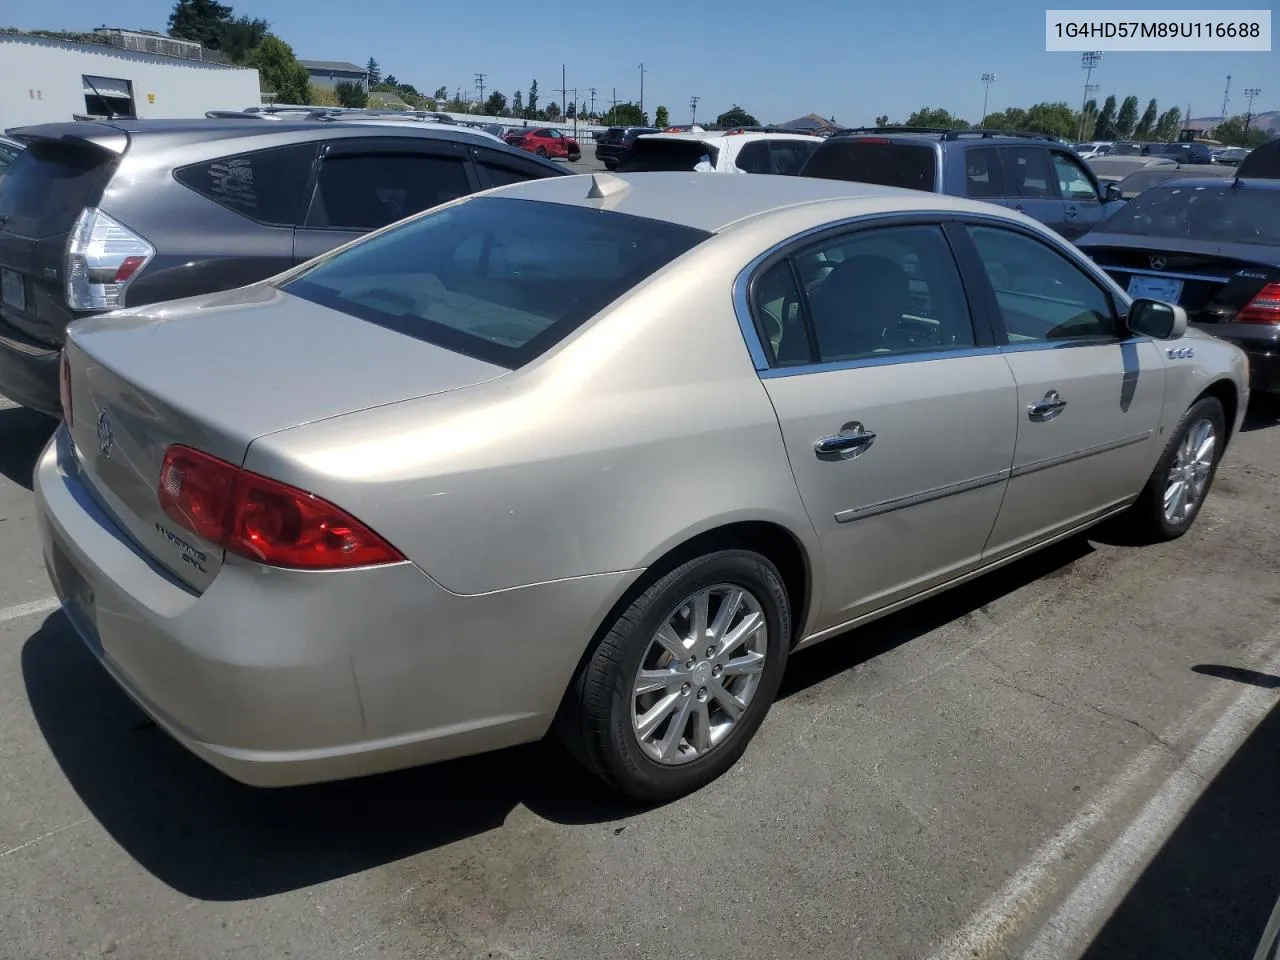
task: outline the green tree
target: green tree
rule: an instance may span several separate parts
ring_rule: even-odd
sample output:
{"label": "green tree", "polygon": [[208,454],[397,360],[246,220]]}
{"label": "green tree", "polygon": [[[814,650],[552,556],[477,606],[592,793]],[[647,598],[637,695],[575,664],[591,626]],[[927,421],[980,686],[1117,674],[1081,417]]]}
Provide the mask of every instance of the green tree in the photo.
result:
{"label": "green tree", "polygon": [[517,117],[522,117],[524,113],[523,94],[521,90],[516,90],[513,94],[511,102],[511,115]]}
{"label": "green tree", "polygon": [[338,81],[333,88],[333,92],[340,106],[350,108],[363,108],[368,106],[368,95],[363,84],[356,83],[351,81]]}
{"label": "green tree", "polygon": [[269,31],[269,22],[243,16],[224,23],[217,39],[217,49],[226,54],[233,63],[243,65],[251,51],[261,43]]}
{"label": "green tree", "polygon": [[669,112],[667,107],[663,105],[659,105],[656,109],[655,114],[655,127],[664,128],[671,126]]}
{"label": "green tree", "polygon": [[971,126],[967,121],[954,116],[948,111],[942,108],[935,108],[926,106],[910,114],[903,126],[914,127],[923,127],[953,129],[967,129]]}
{"label": "green tree", "polygon": [[1138,121],[1138,108],[1139,102],[1136,96],[1130,95],[1125,98],[1120,107],[1115,125],[1120,138],[1127,140],[1132,138],[1136,129]]}
{"label": "green tree", "polygon": [[638,104],[629,102],[625,103],[618,103],[602,116],[601,121],[605,126],[642,126],[647,125],[647,118],[642,112]]}
{"label": "green tree", "polygon": [[1017,129],[1046,134],[1063,139],[1068,139],[1076,136],[1079,126],[1079,116],[1066,102],[1040,102],[1027,109],[1023,125]]}
{"label": "green tree", "polygon": [[985,128],[995,130],[1008,130],[1013,131],[1026,129],[1028,112],[1021,108],[1011,107],[987,116],[984,123]]}
{"label": "green tree", "polygon": [[1171,142],[1177,137],[1181,127],[1181,113],[1179,107],[1173,107],[1160,115],[1155,128],[1155,138],[1160,141]]}
{"label": "green tree", "polygon": [[531,83],[526,102],[525,113],[529,119],[536,119],[538,115],[538,86],[537,81],[535,78]]}
{"label": "green tree", "polygon": [[[370,57],[366,66],[369,87],[374,87],[383,82],[381,69],[375,58]],[[390,77],[387,82],[391,82]]]}
{"label": "green tree", "polygon": [[485,102],[483,109],[483,114],[491,116],[501,116],[505,115],[507,104],[505,95],[495,89],[488,97]]}
{"label": "green tree", "polygon": [[[397,91],[399,90],[400,85],[394,75],[388,74],[381,81],[377,86],[382,89]],[[374,86],[371,80],[369,86]]]}
{"label": "green tree", "polygon": [[246,64],[259,70],[260,86],[263,91],[274,92],[278,103],[307,104],[309,100],[309,76],[306,70],[297,60],[291,47],[273,34],[267,34],[262,43],[249,54]]}
{"label": "green tree", "polygon": [[889,125],[889,119],[888,115],[881,115],[876,117],[874,123],[876,127],[884,127]]}
{"label": "green tree", "polygon": [[561,118],[561,111],[559,105],[554,101],[549,103],[545,110],[546,119],[550,121],[554,121]]}
{"label": "green tree", "polygon": [[1214,128],[1211,137],[1224,144],[1232,146],[1255,147],[1259,146],[1267,141],[1268,137],[1267,131],[1252,126],[1246,131],[1244,114],[1228,118]]}
{"label": "green tree", "polygon": [[1094,136],[1101,139],[1109,139],[1115,136],[1117,98],[1113,95],[1109,95],[1106,99],[1095,123]]}
{"label": "green tree", "polygon": [[1151,98],[1146,108],[1134,131],[1134,137],[1139,140],[1149,140],[1153,137],[1159,116],[1158,112],[1157,99]]}
{"label": "green tree", "polygon": [[731,108],[718,116],[716,120],[716,125],[723,128],[733,128],[759,125],[758,120],[744,109],[735,103]]}
{"label": "green tree", "polygon": [[440,86],[435,91],[431,97],[438,102],[443,101],[448,99],[448,92],[446,86]]}
{"label": "green tree", "polygon": [[232,7],[214,0],[177,0],[168,20],[168,30],[171,37],[198,42],[210,49],[217,49],[223,30],[232,20]]}

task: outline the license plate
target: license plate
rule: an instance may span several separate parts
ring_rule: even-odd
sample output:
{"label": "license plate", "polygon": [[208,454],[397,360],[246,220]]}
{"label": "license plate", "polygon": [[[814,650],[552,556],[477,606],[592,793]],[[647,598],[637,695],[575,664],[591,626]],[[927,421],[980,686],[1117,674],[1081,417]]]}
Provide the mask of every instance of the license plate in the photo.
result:
{"label": "license plate", "polygon": [[26,308],[25,283],[22,275],[12,270],[0,268],[0,302],[17,310],[25,312]]}
{"label": "license plate", "polygon": [[1135,299],[1142,298],[1156,300],[1176,305],[1178,303],[1183,286],[1183,281],[1178,279],[1140,275],[1135,275],[1130,278],[1127,291],[1130,297]]}

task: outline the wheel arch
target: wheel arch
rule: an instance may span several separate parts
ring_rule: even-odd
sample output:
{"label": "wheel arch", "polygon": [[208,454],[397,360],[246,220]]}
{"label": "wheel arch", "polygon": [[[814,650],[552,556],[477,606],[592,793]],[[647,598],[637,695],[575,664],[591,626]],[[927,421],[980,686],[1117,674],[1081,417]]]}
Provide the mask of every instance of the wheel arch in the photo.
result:
{"label": "wheel arch", "polygon": [[1232,380],[1224,378],[1215,381],[1203,389],[1192,402],[1192,406],[1204,398],[1212,397],[1219,400],[1223,407],[1226,433],[1224,440],[1224,445],[1232,440],[1240,405],[1240,397],[1238,387]]}

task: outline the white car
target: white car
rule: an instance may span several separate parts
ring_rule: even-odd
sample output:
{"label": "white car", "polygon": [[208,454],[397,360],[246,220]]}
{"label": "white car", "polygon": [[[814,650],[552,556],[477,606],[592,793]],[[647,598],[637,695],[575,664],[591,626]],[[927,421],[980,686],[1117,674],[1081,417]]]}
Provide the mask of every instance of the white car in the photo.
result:
{"label": "white car", "polygon": [[1083,159],[1091,159],[1108,155],[1113,151],[1113,145],[1111,142],[1086,142],[1074,144],[1073,148],[1077,155]]}
{"label": "white car", "polygon": [[800,133],[731,130],[648,134],[637,137],[627,158],[618,168],[618,172],[674,171],[798,175],[805,162],[823,141],[821,137]]}

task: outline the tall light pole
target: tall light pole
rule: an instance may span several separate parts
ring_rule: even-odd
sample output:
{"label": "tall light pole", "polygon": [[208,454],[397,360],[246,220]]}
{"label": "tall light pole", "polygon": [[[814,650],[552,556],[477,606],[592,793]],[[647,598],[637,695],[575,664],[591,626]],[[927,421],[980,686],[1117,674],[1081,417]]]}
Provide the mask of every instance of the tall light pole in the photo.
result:
{"label": "tall light pole", "polygon": [[[1099,90],[1101,86],[1093,84],[1086,84],[1085,89],[1085,96],[1084,107],[1086,107],[1090,99],[1094,97]],[[1082,108],[1079,140],[1083,140],[1085,122],[1086,118],[1084,108]]]}
{"label": "tall light pole", "polygon": [[1245,120],[1244,130],[1246,141],[1251,123],[1252,107],[1255,98],[1262,93],[1261,88],[1254,87],[1244,89],[1244,95],[1248,102]]}
{"label": "tall light pole", "polygon": [[1223,122],[1227,119],[1227,113],[1230,97],[1231,76],[1229,73],[1226,77],[1226,85],[1224,91],[1224,96],[1221,115]]}
{"label": "tall light pole", "polygon": [[690,96],[691,122],[691,126],[696,126],[696,108],[700,97],[696,96]]}
{"label": "tall light pole", "polygon": [[979,128],[984,130],[988,103],[989,89],[990,85],[998,79],[997,75],[993,73],[983,73],[980,78],[984,85],[984,100],[981,118]]}
{"label": "tall light pole", "polygon": [[644,119],[644,78],[647,71],[643,62],[639,64],[640,78],[640,101],[639,105],[642,122]]}
{"label": "tall light pole", "polygon": [[1088,51],[1081,54],[1081,66],[1086,72],[1085,90],[1082,102],[1080,125],[1077,140],[1083,140],[1084,116],[1085,105],[1088,101],[1090,81],[1092,72],[1102,60],[1102,51]]}

